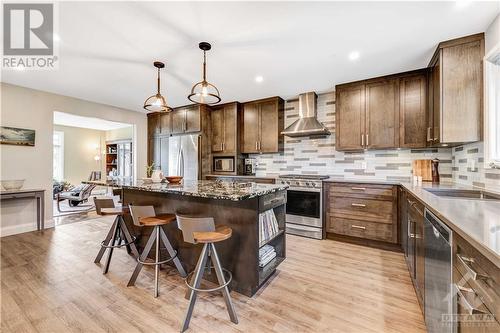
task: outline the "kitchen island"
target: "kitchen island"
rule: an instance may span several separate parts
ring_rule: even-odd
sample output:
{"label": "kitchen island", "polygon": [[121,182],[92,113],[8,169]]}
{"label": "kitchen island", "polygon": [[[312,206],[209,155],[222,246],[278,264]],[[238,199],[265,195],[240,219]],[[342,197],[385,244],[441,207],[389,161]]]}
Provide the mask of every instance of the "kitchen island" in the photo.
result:
{"label": "kitchen island", "polygon": [[[141,181],[129,182],[87,182],[100,185],[121,188],[123,205],[154,205],[157,214],[168,213],[204,217],[214,217],[216,225],[226,225],[233,229],[232,238],[215,244],[223,267],[231,271],[233,275],[231,286],[233,290],[248,296],[253,296],[273,273],[286,256],[285,225],[286,186],[250,183],[241,183],[201,180],[199,181],[184,181],[181,185],[163,184],[145,184]],[[174,223],[164,228],[183,265],[187,271],[193,271],[203,246],[184,243],[181,232]],[[277,220],[278,230],[261,240],[259,216],[271,209]],[[125,220],[131,231],[135,233],[139,250],[141,251],[152,229],[148,227],[135,227],[129,215]],[[276,250],[276,257],[264,267],[259,267],[259,249],[268,243]],[[206,279],[216,281],[215,274],[206,274]]]}

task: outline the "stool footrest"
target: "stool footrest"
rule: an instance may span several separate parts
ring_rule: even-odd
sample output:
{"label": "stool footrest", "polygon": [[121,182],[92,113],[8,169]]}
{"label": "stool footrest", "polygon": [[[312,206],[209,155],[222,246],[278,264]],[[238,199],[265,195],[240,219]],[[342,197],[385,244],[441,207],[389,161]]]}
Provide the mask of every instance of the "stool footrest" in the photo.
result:
{"label": "stool footrest", "polygon": [[140,257],[137,258],[137,262],[138,262],[144,265],[150,265],[152,266],[164,264],[169,262],[173,260],[178,257],[177,256],[178,253],[175,249],[175,255],[172,257],[168,258],[165,260],[156,262],[144,261],[140,260]]}
{"label": "stool footrest", "polygon": [[134,236],[132,236],[132,240],[129,242],[123,244],[113,245],[106,245],[104,240],[101,243],[101,247],[106,248],[120,248],[124,246],[128,246],[136,242],[136,237]]}
{"label": "stool footrest", "polygon": [[220,290],[224,288],[230,284],[232,280],[232,273],[228,270],[224,268],[222,268],[223,272],[227,274],[226,281],[227,279],[226,283],[215,288],[208,289],[196,288],[189,284],[190,277],[194,274],[194,271],[188,274],[186,278],[185,279],[185,283],[189,289],[200,292],[212,292]]}

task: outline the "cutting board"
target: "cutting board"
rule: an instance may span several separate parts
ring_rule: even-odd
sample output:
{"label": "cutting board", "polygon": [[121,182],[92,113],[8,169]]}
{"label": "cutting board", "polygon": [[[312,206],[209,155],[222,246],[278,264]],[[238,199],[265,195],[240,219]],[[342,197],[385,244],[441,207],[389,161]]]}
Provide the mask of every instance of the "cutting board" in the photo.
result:
{"label": "cutting board", "polygon": [[430,159],[428,160],[414,160],[413,163],[413,175],[416,176],[422,176],[422,180],[425,181],[432,181],[432,174],[431,161]]}

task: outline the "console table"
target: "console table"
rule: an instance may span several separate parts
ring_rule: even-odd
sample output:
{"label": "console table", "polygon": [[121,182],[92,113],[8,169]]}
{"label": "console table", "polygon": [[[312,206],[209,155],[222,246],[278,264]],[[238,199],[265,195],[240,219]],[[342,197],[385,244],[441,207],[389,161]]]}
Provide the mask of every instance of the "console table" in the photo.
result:
{"label": "console table", "polygon": [[20,190],[12,190],[0,191],[0,201],[9,200],[21,199],[32,198],[36,200],[37,206],[37,230],[44,230],[44,195],[45,189],[28,189],[24,190],[22,189]]}

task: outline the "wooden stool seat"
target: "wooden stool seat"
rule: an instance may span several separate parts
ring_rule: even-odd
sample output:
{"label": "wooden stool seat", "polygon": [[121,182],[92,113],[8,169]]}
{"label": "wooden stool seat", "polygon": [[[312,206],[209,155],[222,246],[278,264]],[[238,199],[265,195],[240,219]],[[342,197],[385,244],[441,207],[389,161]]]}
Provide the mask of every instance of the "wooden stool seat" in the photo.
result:
{"label": "wooden stool seat", "polygon": [[170,223],[176,220],[176,216],[173,214],[165,214],[161,215],[148,217],[143,217],[139,218],[139,221],[141,225],[148,226],[156,226],[165,225]]}
{"label": "wooden stool seat", "polygon": [[218,226],[215,231],[207,232],[193,232],[193,236],[195,241],[198,243],[213,243],[223,241],[231,237],[232,235],[232,229],[226,226]]}
{"label": "wooden stool seat", "polygon": [[111,208],[101,208],[100,211],[100,215],[123,215],[128,212],[128,208],[124,207],[115,207]]}

